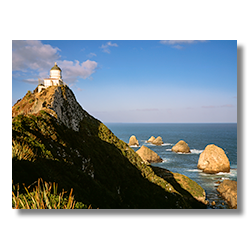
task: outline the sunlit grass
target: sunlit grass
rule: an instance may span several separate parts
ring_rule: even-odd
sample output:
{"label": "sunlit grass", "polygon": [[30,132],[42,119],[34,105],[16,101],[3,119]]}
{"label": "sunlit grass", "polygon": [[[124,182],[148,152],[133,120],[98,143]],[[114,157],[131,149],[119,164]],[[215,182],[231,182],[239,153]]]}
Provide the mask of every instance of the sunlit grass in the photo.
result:
{"label": "sunlit grass", "polygon": [[71,189],[70,194],[65,197],[66,191],[62,191],[61,193],[57,194],[58,185],[54,183],[49,183],[45,182],[41,179],[38,179],[37,184],[32,191],[29,191],[30,187],[27,188],[24,186],[26,193],[24,194],[19,193],[20,189],[19,190],[19,185],[13,185],[12,196],[12,208],[15,209],[84,209],[91,208],[91,206],[88,207],[84,204],[80,202],[75,202],[73,194],[73,189]]}

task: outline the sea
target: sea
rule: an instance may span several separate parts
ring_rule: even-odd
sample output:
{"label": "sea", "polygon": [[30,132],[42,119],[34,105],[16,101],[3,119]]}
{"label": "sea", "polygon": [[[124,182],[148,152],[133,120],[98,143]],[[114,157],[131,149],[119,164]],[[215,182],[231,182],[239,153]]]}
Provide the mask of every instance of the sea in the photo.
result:
{"label": "sea", "polygon": [[[206,192],[206,196],[210,203],[206,208],[221,209],[225,209],[229,208],[226,202],[222,198],[216,190],[220,182],[227,179],[237,181],[237,123],[156,123],[106,123],[107,127],[120,139],[127,143],[132,135],[135,135],[139,142],[139,147],[132,147],[136,152],[143,144],[155,152],[163,159],[163,163],[155,163],[150,165],[156,166],[170,170],[172,172],[183,174],[198,183]],[[207,174],[198,169],[197,165],[199,157],[208,144],[214,144],[222,148],[228,157],[230,162],[230,172],[228,173]],[[171,148],[180,140],[184,140],[189,145],[191,153],[189,154],[176,153],[171,151]],[[146,142],[151,136],[157,137],[161,136],[164,143],[160,147]],[[215,206],[210,205],[212,201],[215,201]]]}

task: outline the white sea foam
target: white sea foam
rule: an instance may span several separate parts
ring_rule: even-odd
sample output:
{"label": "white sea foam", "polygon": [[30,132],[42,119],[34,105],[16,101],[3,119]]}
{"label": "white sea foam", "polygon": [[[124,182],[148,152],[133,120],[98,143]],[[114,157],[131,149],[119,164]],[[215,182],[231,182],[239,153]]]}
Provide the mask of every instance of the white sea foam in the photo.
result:
{"label": "white sea foam", "polygon": [[203,152],[205,150],[192,149],[190,150],[192,154],[199,154]]}
{"label": "white sea foam", "polygon": [[202,172],[202,170],[198,169],[189,169],[186,171],[191,172]]}
{"label": "white sea foam", "polygon": [[134,145],[129,146],[132,147],[139,147],[141,146]]}
{"label": "white sea foam", "polygon": [[163,162],[162,160],[162,163],[165,163],[169,161],[170,160],[166,158],[162,158]]}
{"label": "white sea foam", "polygon": [[[190,153],[176,152],[178,154],[186,155],[195,154],[199,154],[203,152],[203,150],[193,149],[189,150],[192,152]],[[166,151],[171,151],[171,149],[166,149]]]}
{"label": "white sea foam", "polygon": [[164,143],[160,146],[171,146],[175,144],[169,143]]}

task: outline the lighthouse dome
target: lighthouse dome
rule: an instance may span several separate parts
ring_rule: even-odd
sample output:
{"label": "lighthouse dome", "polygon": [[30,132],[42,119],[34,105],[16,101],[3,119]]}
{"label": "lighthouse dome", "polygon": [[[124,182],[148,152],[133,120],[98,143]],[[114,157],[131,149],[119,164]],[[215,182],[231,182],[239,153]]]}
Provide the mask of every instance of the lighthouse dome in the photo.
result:
{"label": "lighthouse dome", "polygon": [[58,67],[57,63],[55,61],[55,65],[51,68],[50,73],[50,78],[54,78],[61,79],[62,77],[62,73],[61,75],[62,70]]}

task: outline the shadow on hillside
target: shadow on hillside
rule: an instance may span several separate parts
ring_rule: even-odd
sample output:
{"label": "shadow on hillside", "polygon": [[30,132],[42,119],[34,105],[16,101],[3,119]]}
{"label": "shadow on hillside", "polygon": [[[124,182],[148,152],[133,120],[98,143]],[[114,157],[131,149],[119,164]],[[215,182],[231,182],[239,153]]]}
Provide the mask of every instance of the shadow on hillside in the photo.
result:
{"label": "shadow on hillside", "polygon": [[[73,165],[58,156],[57,152],[59,144],[51,140],[50,136],[45,136],[38,125],[33,128],[29,125],[31,121],[36,123],[40,119],[35,119],[31,116],[22,120],[20,130],[18,126],[13,134],[14,139],[19,140],[23,138],[23,134],[27,131],[35,136],[53,156],[57,160],[53,160],[41,158],[34,162],[22,160],[13,160],[12,169],[12,173],[13,183],[25,183],[26,187],[37,181],[40,178],[47,182],[53,182],[58,183],[59,191],[62,189],[69,191],[73,188],[73,194],[76,200],[88,205],[90,204],[94,208],[117,209],[165,209],[188,208],[207,208],[204,204],[194,199],[192,195],[178,184],[170,172],[168,173],[168,180],[171,184],[181,195],[168,192],[156,184],[143,177],[135,165],[142,161],[134,151],[123,151],[127,146],[124,142],[120,141],[106,126],[102,126],[101,122],[87,114],[81,123],[80,131],[76,132],[57,122],[54,118],[49,115],[43,115],[42,118],[45,125],[48,124],[58,133],[57,137],[64,143],[60,143],[60,147],[64,147],[65,152],[70,155],[70,161],[74,163]],[[83,163],[82,159],[89,160],[88,163]],[[54,144],[51,149],[48,144]],[[50,126],[46,126],[48,131]]]}
{"label": "shadow on hillside", "polygon": [[176,191],[178,191],[184,198],[187,202],[193,208],[206,208],[206,207],[203,203],[199,201],[190,194],[187,190],[183,189],[179,183],[176,180],[174,176],[169,170],[158,167],[151,166],[155,174],[162,178],[172,185]]}

